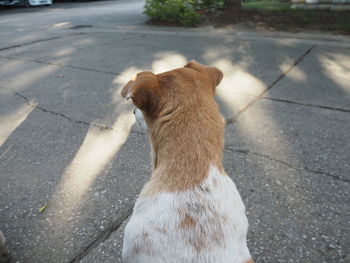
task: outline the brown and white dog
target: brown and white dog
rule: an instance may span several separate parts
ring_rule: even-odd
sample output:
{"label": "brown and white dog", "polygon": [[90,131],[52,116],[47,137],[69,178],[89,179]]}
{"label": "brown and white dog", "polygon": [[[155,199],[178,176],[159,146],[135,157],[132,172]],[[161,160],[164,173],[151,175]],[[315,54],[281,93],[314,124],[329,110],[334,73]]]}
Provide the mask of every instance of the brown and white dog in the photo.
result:
{"label": "brown and white dog", "polygon": [[216,67],[210,67],[191,61],[184,67],[156,75],[150,72],[142,72],[126,84],[121,93],[124,98],[130,99],[137,108],[136,113],[137,122],[142,115],[147,125],[153,154],[153,169],[151,178],[144,187],[135,205],[132,216],[126,227],[123,248],[123,263],[170,263],[174,262],[223,263],[242,263],[253,262],[246,244],[246,236],[248,224],[244,205],[234,183],[225,172],[222,163],[224,136],[224,122],[214,98],[215,90],[224,75]]}
{"label": "brown and white dog", "polygon": [[9,250],[6,243],[6,239],[4,235],[0,229],[0,263],[5,263],[9,262],[11,258]]}

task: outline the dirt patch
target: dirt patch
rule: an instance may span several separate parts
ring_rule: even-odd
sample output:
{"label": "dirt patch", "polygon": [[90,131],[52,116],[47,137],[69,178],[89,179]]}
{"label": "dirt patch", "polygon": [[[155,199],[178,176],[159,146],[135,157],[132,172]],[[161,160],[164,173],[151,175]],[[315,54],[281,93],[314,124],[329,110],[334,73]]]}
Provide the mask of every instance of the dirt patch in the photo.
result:
{"label": "dirt patch", "polygon": [[204,17],[202,25],[212,25],[216,27],[225,27],[229,26],[248,29],[278,31],[298,32],[313,31],[325,31],[335,33],[350,35],[350,12],[346,11],[338,12],[311,10],[299,10],[277,11],[244,10],[239,13],[235,19],[235,22],[232,22],[232,17],[225,15],[224,10],[217,10],[213,11],[202,11],[201,13]]}
{"label": "dirt patch", "polygon": [[175,27],[182,26],[179,22],[177,23],[175,22],[163,21],[151,19],[146,22],[146,24],[151,25],[159,26],[172,27],[172,26]]}

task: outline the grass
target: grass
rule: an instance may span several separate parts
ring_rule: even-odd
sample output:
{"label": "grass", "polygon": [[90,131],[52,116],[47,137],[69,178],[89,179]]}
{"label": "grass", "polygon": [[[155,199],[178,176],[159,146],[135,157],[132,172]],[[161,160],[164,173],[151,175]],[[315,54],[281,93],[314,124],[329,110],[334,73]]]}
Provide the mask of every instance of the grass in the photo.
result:
{"label": "grass", "polygon": [[243,10],[248,10],[267,11],[282,11],[291,10],[291,3],[289,2],[282,2],[274,0],[265,0],[263,1],[253,1],[243,2],[242,5]]}

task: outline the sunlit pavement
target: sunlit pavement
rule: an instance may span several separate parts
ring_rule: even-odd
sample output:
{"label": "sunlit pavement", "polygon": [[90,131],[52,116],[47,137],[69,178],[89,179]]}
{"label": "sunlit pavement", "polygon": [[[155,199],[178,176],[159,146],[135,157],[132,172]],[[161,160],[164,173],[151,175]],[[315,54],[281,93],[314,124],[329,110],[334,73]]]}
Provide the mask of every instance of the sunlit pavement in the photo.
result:
{"label": "sunlit pavement", "polygon": [[122,99],[119,94],[121,88],[136,71],[147,70],[158,72],[182,66],[190,59],[219,67],[226,75],[217,90],[217,100],[227,122],[224,166],[239,189],[246,205],[250,223],[249,246],[256,262],[349,262],[350,172],[350,39],[341,36],[243,32],[205,28],[188,29],[145,26],[146,17],[142,13],[142,1],[120,1],[61,4],[43,8],[0,10],[0,228],[7,237],[15,262],[120,262],[123,228],[130,214],[135,198],[150,174],[150,158],[147,137],[136,130],[130,104]]}

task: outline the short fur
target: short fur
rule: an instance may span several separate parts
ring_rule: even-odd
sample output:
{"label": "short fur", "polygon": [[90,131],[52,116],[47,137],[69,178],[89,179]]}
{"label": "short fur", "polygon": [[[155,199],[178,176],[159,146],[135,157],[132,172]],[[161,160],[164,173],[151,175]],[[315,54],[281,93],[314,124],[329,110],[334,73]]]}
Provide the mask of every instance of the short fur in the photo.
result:
{"label": "short fur", "polygon": [[196,62],[190,62],[185,67],[156,75],[150,72],[139,73],[136,78],[128,83],[122,90],[122,97],[131,98],[136,107],[140,109],[147,124],[153,155],[153,169],[151,179],[144,187],[135,205],[133,213],[125,231],[123,250],[123,262],[223,262],[244,263],[251,259],[246,243],[246,235],[248,224],[243,203],[233,182],[224,171],[222,164],[222,155],[224,136],[224,122],[214,99],[215,89],[222,79],[222,72],[216,68],[205,66]]}
{"label": "short fur", "polygon": [[11,258],[9,250],[6,243],[6,239],[4,235],[0,229],[0,263],[4,263],[9,262]]}

